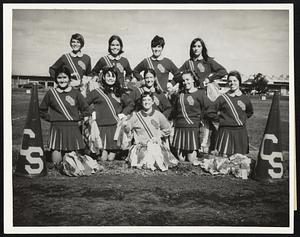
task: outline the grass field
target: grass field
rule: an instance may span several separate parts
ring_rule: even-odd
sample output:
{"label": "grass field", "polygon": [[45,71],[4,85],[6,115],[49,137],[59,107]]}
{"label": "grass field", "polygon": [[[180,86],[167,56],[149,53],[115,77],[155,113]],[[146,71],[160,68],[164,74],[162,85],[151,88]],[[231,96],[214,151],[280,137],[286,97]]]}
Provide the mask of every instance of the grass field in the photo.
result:
{"label": "grass field", "polygon": [[[165,172],[131,169],[127,165],[123,160],[101,163],[104,167],[103,171],[89,177],[72,178],[61,175],[54,170],[49,170],[47,176],[33,179],[26,179],[19,177],[13,177],[13,225],[18,226],[108,226],[116,225],[127,226],[176,226],[278,226],[285,227],[289,225],[289,187],[288,166],[289,122],[288,100],[280,100],[282,141],[284,153],[284,178],[274,182],[258,182],[251,179],[243,180],[227,175],[212,176],[202,171],[200,167],[195,167],[185,162]],[[250,157],[256,158],[257,154],[268,116],[271,100],[262,101],[257,98],[252,98],[255,114],[248,122],[248,129],[251,146]],[[13,160],[17,157],[27,113],[30,96],[23,91],[13,92],[12,99],[12,110]],[[42,121],[42,129],[45,146],[47,141],[49,124]],[[42,93],[38,95],[41,101]]]}

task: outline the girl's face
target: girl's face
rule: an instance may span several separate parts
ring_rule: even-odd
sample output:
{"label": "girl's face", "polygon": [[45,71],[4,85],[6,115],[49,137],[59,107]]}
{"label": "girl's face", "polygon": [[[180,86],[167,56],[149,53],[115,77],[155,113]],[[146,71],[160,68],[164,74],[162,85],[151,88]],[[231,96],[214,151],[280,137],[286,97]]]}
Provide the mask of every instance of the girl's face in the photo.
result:
{"label": "girl's face", "polygon": [[162,46],[158,45],[154,47],[152,47],[152,52],[154,57],[157,58],[161,55],[163,48]]}
{"label": "girl's face", "polygon": [[155,79],[154,75],[150,72],[147,72],[144,78],[145,80],[145,85],[149,88],[153,86],[154,84]]}
{"label": "girl's face", "polygon": [[192,50],[195,56],[197,57],[201,55],[202,53],[202,46],[200,41],[196,41],[192,47]]}
{"label": "girl's face", "polygon": [[109,71],[110,72],[108,72],[104,75],[104,79],[106,83],[106,84],[111,85],[111,86],[115,84],[116,80],[116,75],[113,73]]}
{"label": "girl's face", "polygon": [[73,39],[71,41],[71,45],[72,51],[77,52],[81,50],[81,44],[79,40]]}
{"label": "girl's face", "polygon": [[185,85],[185,89],[189,90],[195,87],[194,83],[194,79],[191,74],[183,74],[182,76],[184,87]]}
{"label": "girl's face", "polygon": [[239,79],[238,81],[237,77],[233,76],[230,76],[228,79],[228,84],[230,88],[230,91],[235,91],[239,89]]}
{"label": "girl's face", "polygon": [[112,54],[112,55],[117,56],[119,53],[121,49],[121,46],[119,41],[115,39],[115,40],[112,41],[110,45],[110,50]]}
{"label": "girl's face", "polygon": [[145,111],[149,111],[151,109],[154,102],[150,95],[145,96],[147,97],[143,97],[142,102],[142,106]]}
{"label": "girl's face", "polygon": [[59,88],[64,89],[68,87],[69,85],[69,80],[70,82],[68,75],[62,72],[63,73],[59,73],[57,77],[57,83]]}

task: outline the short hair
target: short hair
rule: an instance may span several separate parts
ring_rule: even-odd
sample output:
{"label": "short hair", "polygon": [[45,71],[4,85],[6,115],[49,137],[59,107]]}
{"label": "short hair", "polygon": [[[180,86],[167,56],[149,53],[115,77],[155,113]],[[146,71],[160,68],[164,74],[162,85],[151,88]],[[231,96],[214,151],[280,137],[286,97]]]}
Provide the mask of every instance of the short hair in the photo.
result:
{"label": "short hair", "polygon": [[71,79],[71,71],[67,66],[63,65],[63,66],[59,68],[56,70],[55,71],[55,79],[54,77],[55,82],[57,82],[57,78],[60,73],[63,73],[67,75],[70,81]]}
{"label": "short hair", "polygon": [[164,48],[165,42],[164,38],[157,35],[152,39],[151,43],[151,47],[162,46],[162,48]]}
{"label": "short hair", "polygon": [[103,77],[109,72],[110,72],[116,76],[117,78],[118,73],[116,67],[112,66],[114,67],[110,67],[106,66],[107,67],[103,67],[102,71]]}
{"label": "short hair", "polygon": [[154,94],[152,92],[148,91],[144,91],[141,95],[140,97],[141,99],[141,103],[143,99],[144,98],[148,96],[149,96],[153,99],[151,100],[154,100]]}
{"label": "short hair", "polygon": [[71,46],[72,39],[78,40],[80,42],[81,46],[81,49],[83,47],[85,42],[84,43],[84,39],[82,35],[78,33],[76,33],[72,35],[70,40],[70,44]]}
{"label": "short hair", "polygon": [[199,41],[201,43],[202,49],[202,55],[205,61],[208,61],[206,60],[210,57],[208,55],[206,46],[204,42],[201,38],[196,38],[194,39],[193,39],[190,45],[190,58],[194,58],[195,57],[194,53],[192,49],[195,43]]}
{"label": "short hair", "polygon": [[109,38],[108,45],[108,51],[111,55],[111,51],[110,46],[113,41],[116,40],[119,42],[120,46],[120,50],[118,54],[119,55],[123,53],[124,52],[123,49],[123,44],[122,40],[119,36],[115,35],[113,35]]}
{"label": "short hair", "polygon": [[[187,71],[183,71],[181,75],[181,79],[182,77],[182,76],[186,74],[190,74],[193,78],[194,79],[194,83],[195,87],[199,87],[200,85],[200,81],[198,77],[194,71],[190,70],[185,70]],[[182,82],[183,84],[183,79],[181,80]]]}
{"label": "short hair", "polygon": [[156,77],[156,73],[154,69],[150,68],[148,68],[144,70],[144,79],[147,73],[151,73],[154,77]]}
{"label": "short hair", "polygon": [[241,75],[238,71],[234,70],[232,71],[230,71],[227,76],[227,81],[228,81],[230,76],[233,76],[237,78],[239,82],[239,84],[240,86],[242,82],[241,77]]}

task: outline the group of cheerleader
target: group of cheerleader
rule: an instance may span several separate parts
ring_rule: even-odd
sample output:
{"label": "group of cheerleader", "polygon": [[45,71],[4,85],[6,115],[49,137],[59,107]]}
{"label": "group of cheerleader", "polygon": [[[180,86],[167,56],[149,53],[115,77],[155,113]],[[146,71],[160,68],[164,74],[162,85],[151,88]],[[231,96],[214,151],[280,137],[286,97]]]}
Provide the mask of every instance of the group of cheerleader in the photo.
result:
{"label": "group of cheerleader", "polygon": [[[179,68],[168,58],[161,56],[166,42],[163,38],[156,35],[151,42],[152,55],[144,59],[132,70],[128,60],[121,56],[123,52],[123,43],[120,37],[115,35],[111,36],[108,42],[108,55],[101,57],[92,69],[90,56],[82,53],[84,42],[83,36],[77,33],[71,36],[70,44],[72,51],[61,56],[49,69],[50,75],[58,85],[47,92],[40,105],[40,116],[51,123],[49,139],[49,148],[52,152],[52,160],[54,164],[58,164],[62,161],[65,154],[72,151],[83,152],[86,146],[83,140],[83,135],[79,125],[81,121],[95,120],[99,129],[99,133],[103,147],[97,159],[104,161],[112,161],[121,150],[116,134],[121,129],[133,144],[127,150],[127,160],[132,167],[145,167],[153,170],[158,167],[162,171],[167,170],[170,165],[175,165],[181,161],[187,160],[194,165],[199,165],[201,153],[208,153],[216,150],[220,156],[229,156],[236,153],[247,154],[249,149],[249,144],[246,126],[246,121],[253,113],[252,105],[248,97],[240,91],[241,77],[240,72],[234,71],[227,73],[226,69],[209,56],[204,42],[201,38],[197,38],[192,41],[190,47],[190,58]],[[220,79],[227,75],[228,89],[227,93],[220,93],[215,79]],[[209,93],[214,88],[215,93]]]}

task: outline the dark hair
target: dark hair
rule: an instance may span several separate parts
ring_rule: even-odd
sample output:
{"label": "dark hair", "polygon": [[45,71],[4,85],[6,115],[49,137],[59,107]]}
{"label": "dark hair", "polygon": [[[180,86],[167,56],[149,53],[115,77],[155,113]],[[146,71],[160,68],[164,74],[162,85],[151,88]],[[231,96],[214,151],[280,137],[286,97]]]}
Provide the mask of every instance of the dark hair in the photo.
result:
{"label": "dark hair", "polygon": [[[119,80],[117,71],[116,67],[112,66],[114,67],[104,67],[102,70],[102,83],[104,90],[105,93],[108,94],[112,92],[118,97],[120,97],[124,92],[124,91],[121,87]],[[114,84],[112,85],[108,85],[105,80],[104,78],[107,73],[109,73],[110,72],[116,76],[116,80]]]}
{"label": "dark hair", "polygon": [[154,85],[153,85],[155,89],[155,91],[159,94],[163,93],[162,92],[158,87],[157,78],[156,79],[156,74],[155,70],[151,68],[148,68],[144,70],[144,80],[147,73],[151,73],[154,77],[155,78],[154,81]]}
{"label": "dark hair", "polygon": [[142,99],[148,96],[150,96],[153,100],[154,98],[154,96],[152,92],[148,91],[144,91],[141,95],[140,97],[142,102]]}
{"label": "dark hair", "polygon": [[116,35],[112,35],[109,39],[108,44],[108,51],[111,55],[111,51],[110,46],[113,41],[116,40],[120,43],[120,50],[118,54],[119,55],[123,53],[124,52],[123,49],[123,43],[120,37]]}
{"label": "dark hair", "polygon": [[136,102],[136,110],[139,111],[143,109],[143,105],[142,104],[143,98],[148,97],[146,96],[150,96],[154,102],[154,94],[152,92],[148,91],[144,91]]}
{"label": "dark hair", "polygon": [[151,43],[151,47],[155,47],[159,45],[160,47],[161,45],[163,49],[165,44],[164,38],[157,35],[152,39]]}
{"label": "dark hair", "polygon": [[71,78],[71,72],[69,68],[63,65],[62,67],[58,68],[55,72],[55,76],[54,81],[57,82],[57,78],[60,73],[65,73],[68,77],[70,82]]}
{"label": "dark hair", "polygon": [[72,39],[78,40],[80,42],[81,46],[81,49],[83,47],[85,42],[84,43],[84,39],[82,35],[78,33],[76,33],[72,35],[70,40],[70,44],[71,46]]}
{"label": "dark hair", "polygon": [[234,70],[232,71],[230,71],[227,76],[227,81],[228,81],[230,76],[233,76],[237,78],[239,82],[239,86],[241,86],[242,82],[241,77],[241,75],[238,71]]}
{"label": "dark hair", "polygon": [[206,62],[209,57],[208,55],[206,46],[204,42],[201,38],[196,38],[191,42],[190,47],[190,57],[191,59],[195,57],[194,53],[192,49],[195,43],[199,41],[201,43],[202,49],[202,56]]}
{"label": "dark hair", "polygon": [[194,81],[194,85],[197,89],[200,85],[200,81],[198,77],[195,73],[196,72],[189,70],[185,70],[187,71],[183,71],[181,74],[181,79],[179,83],[180,83],[179,86],[179,90],[182,91],[186,88],[184,87],[183,83],[183,79],[182,76],[188,74],[189,74],[193,77]]}

